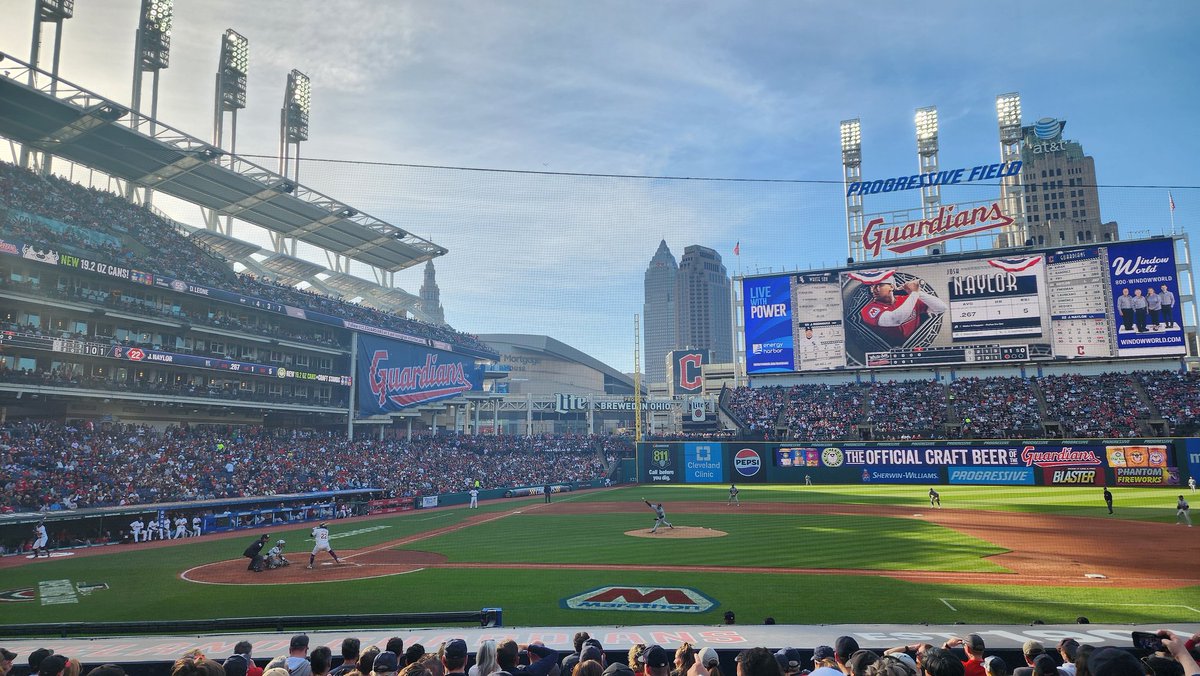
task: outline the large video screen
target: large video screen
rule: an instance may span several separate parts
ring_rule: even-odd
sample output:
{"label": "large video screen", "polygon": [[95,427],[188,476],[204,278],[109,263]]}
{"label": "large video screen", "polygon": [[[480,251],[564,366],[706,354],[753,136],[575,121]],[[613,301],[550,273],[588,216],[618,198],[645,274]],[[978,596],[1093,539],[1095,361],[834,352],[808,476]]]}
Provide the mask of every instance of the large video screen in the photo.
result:
{"label": "large video screen", "polygon": [[869,270],[847,269],[747,278],[743,280],[746,358],[749,375],[850,369],[1017,362],[1041,360],[1184,355],[1185,347],[1172,239],[1158,239],[1026,253],[1013,257],[985,257],[907,264]]}

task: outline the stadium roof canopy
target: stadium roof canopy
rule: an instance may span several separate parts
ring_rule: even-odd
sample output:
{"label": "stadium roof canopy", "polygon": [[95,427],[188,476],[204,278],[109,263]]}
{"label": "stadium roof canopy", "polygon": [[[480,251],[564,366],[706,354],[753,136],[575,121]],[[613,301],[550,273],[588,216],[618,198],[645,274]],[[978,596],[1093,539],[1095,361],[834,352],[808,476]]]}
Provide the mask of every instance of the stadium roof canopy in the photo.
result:
{"label": "stadium roof canopy", "polygon": [[634,388],[632,378],[595,358],[567,344],[545,335],[519,334],[479,334],[476,338],[503,353],[505,345],[533,352],[542,353],[554,358],[577,363],[599,372],[605,377],[606,389],[610,387],[631,392]]}
{"label": "stadium roof canopy", "polygon": [[248,161],[59,78],[54,81],[50,75],[8,55],[0,54],[0,136],[162,193],[392,273],[446,254],[446,249]]}

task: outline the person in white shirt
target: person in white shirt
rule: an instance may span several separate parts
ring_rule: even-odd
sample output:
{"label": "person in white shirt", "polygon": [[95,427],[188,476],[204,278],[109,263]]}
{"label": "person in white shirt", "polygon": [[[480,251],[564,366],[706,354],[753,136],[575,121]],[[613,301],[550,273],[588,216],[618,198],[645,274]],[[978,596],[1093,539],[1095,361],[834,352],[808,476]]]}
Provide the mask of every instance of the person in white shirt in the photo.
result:
{"label": "person in white shirt", "polygon": [[143,521],[139,518],[136,518],[130,525],[132,537],[132,541],[135,543],[143,541],[142,533],[145,528]]}
{"label": "person in white shirt", "polygon": [[177,539],[187,537],[188,533],[187,527],[188,523],[187,517],[180,516],[175,519],[176,529],[172,539]]}
{"label": "person in white shirt", "polygon": [[326,522],[321,522],[318,527],[312,529],[312,536],[315,542],[314,547],[310,555],[310,561],[307,568],[312,570],[315,560],[316,554],[321,551],[326,551],[331,555],[336,563],[343,563],[332,549],[329,540],[329,533]]}
{"label": "person in white shirt", "polygon": [[50,556],[47,549],[48,537],[47,531],[44,522],[39,522],[34,529],[35,535],[35,540],[33,546],[33,553],[35,558],[43,554],[48,558]]}
{"label": "person in white shirt", "polygon": [[479,491],[473,487],[469,492],[470,498],[470,503],[469,508],[474,509],[478,508],[478,499]]}
{"label": "person in white shirt", "polygon": [[202,534],[202,524],[201,520],[199,516],[194,516],[191,522],[192,528],[191,535],[196,538]]}

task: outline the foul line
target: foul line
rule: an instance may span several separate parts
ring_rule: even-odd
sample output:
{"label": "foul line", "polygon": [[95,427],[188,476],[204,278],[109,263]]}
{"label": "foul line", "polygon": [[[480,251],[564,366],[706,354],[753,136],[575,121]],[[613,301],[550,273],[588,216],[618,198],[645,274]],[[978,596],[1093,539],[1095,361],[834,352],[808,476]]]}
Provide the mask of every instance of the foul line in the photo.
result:
{"label": "foul line", "polygon": [[[1181,604],[1126,603],[1102,603],[1102,605],[1109,606],[1138,607],[1165,608],[1180,608],[1188,610],[1194,613],[1200,614],[1200,609]],[[993,602],[1001,602],[1005,600],[1001,599],[992,599],[977,597],[968,598],[948,597],[939,597],[939,600],[953,611],[958,612],[956,608],[949,603],[949,600]],[[1081,605],[1080,601],[1045,601],[1039,600],[1038,603],[1043,604],[1070,605],[1076,606]],[[1086,601],[1081,603],[1087,605]]]}

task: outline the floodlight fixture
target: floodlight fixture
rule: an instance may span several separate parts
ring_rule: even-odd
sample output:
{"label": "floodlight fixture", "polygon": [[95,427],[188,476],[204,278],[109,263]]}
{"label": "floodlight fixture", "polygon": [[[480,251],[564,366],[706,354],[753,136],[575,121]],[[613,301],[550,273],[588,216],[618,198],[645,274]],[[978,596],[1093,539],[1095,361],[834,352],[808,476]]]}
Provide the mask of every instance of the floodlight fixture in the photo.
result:
{"label": "floodlight fixture", "polygon": [[931,107],[916,108],[915,117],[916,137],[919,142],[924,141],[936,141],[938,136],[938,116],[936,107]]}
{"label": "floodlight fixture", "polygon": [[38,14],[41,19],[47,21],[56,21],[73,17],[73,6],[74,0],[38,0],[37,7]]}
{"label": "floodlight fixture", "polygon": [[861,150],[861,123],[859,118],[840,122],[841,130],[841,145],[843,152],[857,150]]}
{"label": "floodlight fixture", "polygon": [[248,39],[230,28],[225,31],[222,42],[221,66],[229,72],[245,76],[248,72]]}
{"label": "floodlight fixture", "polygon": [[169,64],[170,36],[173,13],[173,0],[142,0],[142,8],[139,20],[138,36],[138,68],[143,71],[156,71],[167,68]]}
{"label": "floodlight fixture", "polygon": [[311,85],[309,77],[298,70],[294,69],[288,74],[284,105],[284,120],[285,138],[287,143],[297,143],[308,140],[309,120],[311,97]]}
{"label": "floodlight fixture", "polygon": [[996,96],[996,106],[999,125],[1002,127],[1007,127],[1020,126],[1022,119],[1021,102],[1019,93],[1014,92]]}

